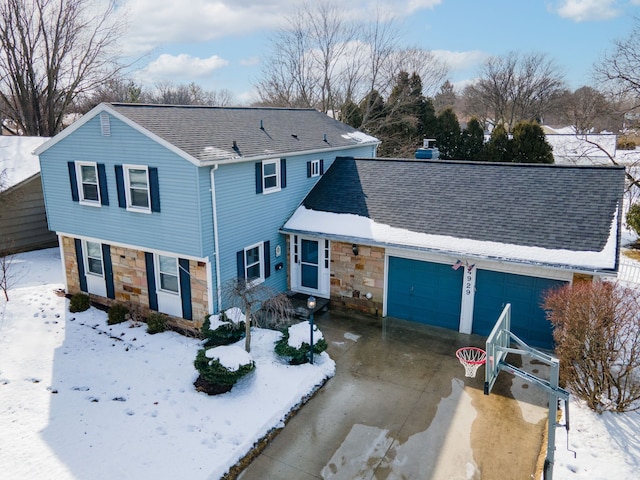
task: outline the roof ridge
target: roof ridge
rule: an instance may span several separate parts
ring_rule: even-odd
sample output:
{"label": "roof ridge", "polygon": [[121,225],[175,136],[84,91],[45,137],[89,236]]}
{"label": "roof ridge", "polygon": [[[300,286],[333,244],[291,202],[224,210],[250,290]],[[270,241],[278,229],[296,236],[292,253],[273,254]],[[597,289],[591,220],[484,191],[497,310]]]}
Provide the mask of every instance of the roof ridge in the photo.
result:
{"label": "roof ridge", "polygon": [[206,109],[229,110],[255,110],[259,111],[263,110],[286,111],[320,111],[310,107],[301,108],[295,107],[263,107],[241,106],[223,106],[201,105],[162,104],[144,103],[109,102],[105,102],[109,105],[116,107],[141,107],[164,108],[187,109]]}

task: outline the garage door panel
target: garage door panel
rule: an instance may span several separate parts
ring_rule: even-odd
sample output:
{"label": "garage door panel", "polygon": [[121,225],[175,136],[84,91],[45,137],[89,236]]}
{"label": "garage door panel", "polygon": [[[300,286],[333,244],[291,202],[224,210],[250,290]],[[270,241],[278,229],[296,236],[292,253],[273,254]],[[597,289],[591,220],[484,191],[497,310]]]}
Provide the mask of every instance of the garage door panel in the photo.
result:
{"label": "garage door panel", "polygon": [[479,269],[476,275],[476,288],[473,321],[473,332],[482,335],[488,335],[507,302],[512,305],[511,320],[511,330],[520,338],[530,345],[545,348],[553,348],[552,327],[546,317],[541,305],[544,293],[548,289],[566,283],[562,281],[550,279],[483,270]]}
{"label": "garage door panel", "polygon": [[454,329],[459,329],[461,298],[462,272],[455,271],[448,265],[439,264],[397,257],[389,257],[388,289],[387,300],[387,314],[394,317]]}

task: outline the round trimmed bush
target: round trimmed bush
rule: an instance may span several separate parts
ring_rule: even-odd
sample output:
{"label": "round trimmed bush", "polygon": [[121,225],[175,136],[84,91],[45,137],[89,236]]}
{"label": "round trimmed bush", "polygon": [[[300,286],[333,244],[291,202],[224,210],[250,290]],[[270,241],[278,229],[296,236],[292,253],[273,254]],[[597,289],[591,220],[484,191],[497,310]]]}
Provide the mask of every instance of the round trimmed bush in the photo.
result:
{"label": "round trimmed bush", "polygon": [[122,323],[126,320],[126,317],[129,312],[129,309],[123,305],[119,304],[113,304],[108,311],[108,317],[107,324],[112,325]]}
{"label": "round trimmed bush", "polygon": [[77,293],[72,296],[70,300],[69,307],[69,311],[73,313],[87,311],[91,306],[90,302],[90,298],[87,294],[81,293]]}
{"label": "round trimmed bush", "polygon": [[205,347],[212,347],[232,344],[245,337],[245,321],[233,322],[224,311],[219,315],[207,315],[201,329],[202,334],[206,340]]}
{"label": "round trimmed bush", "polygon": [[167,317],[161,313],[155,312],[149,314],[146,320],[147,326],[147,333],[151,334],[155,334],[163,332],[167,330]]}
{"label": "round trimmed bush", "polygon": [[[310,341],[310,327],[309,322],[305,321],[292,326],[283,331],[283,336],[275,344],[275,353],[287,359],[291,365],[298,365],[309,362],[309,354],[310,346],[308,341],[301,340],[307,337]],[[324,339],[321,331],[314,326],[314,346],[313,351],[314,355],[324,352],[328,346]]]}
{"label": "round trimmed bush", "polygon": [[243,377],[255,369],[255,363],[249,354],[243,348],[236,346],[220,346],[212,348],[203,348],[198,351],[194,364],[195,368],[200,374],[195,383],[196,389],[212,395],[224,393],[231,390],[234,384]]}

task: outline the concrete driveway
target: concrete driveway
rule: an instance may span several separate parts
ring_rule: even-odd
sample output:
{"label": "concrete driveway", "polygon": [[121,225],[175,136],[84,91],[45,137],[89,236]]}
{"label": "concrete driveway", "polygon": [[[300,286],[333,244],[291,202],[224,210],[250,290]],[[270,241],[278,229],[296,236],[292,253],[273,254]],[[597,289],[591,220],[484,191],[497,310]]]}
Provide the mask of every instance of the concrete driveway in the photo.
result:
{"label": "concrete driveway", "polygon": [[[507,373],[501,373],[490,397],[483,394],[484,367],[480,367],[476,378],[465,378],[463,368],[455,357],[456,348],[469,345],[484,347],[485,338],[398,320],[388,320],[359,314],[330,311],[315,318],[327,341],[329,354],[336,362],[336,374],[288,423],[285,427],[239,477],[243,480],[382,479],[531,479],[535,471],[543,441],[547,412],[547,395]],[[522,366],[519,357],[510,356],[508,361],[544,378],[546,366],[527,362]]]}

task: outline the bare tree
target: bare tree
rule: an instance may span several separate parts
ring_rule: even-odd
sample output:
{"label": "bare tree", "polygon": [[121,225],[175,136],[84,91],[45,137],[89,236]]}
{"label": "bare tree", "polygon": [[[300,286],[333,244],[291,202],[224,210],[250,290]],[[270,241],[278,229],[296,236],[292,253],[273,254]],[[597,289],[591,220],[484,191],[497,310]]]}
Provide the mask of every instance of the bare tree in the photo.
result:
{"label": "bare tree", "polygon": [[154,91],[146,92],[141,96],[141,101],[154,104],[193,105],[220,106],[227,106],[233,103],[233,95],[230,91],[225,89],[217,91],[207,91],[193,82],[189,84],[175,84],[169,81],[157,82]]}
{"label": "bare tree", "polygon": [[64,115],[77,98],[92,91],[101,84],[117,75],[122,67],[117,61],[115,48],[120,37],[122,24],[116,16],[116,0],[108,0],[102,10],[92,0],[4,0],[0,5],[0,39],[3,47],[0,53],[0,100],[5,114],[14,121],[25,135],[40,136],[53,136],[62,128]]}
{"label": "bare tree", "polygon": [[542,120],[556,97],[562,90],[563,78],[557,66],[543,54],[533,53],[522,55],[514,51],[504,56],[489,58],[482,67],[479,80],[474,84],[466,87],[463,94],[466,101],[466,113],[476,116],[486,123],[497,124],[502,123],[511,129],[520,121]]}

